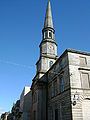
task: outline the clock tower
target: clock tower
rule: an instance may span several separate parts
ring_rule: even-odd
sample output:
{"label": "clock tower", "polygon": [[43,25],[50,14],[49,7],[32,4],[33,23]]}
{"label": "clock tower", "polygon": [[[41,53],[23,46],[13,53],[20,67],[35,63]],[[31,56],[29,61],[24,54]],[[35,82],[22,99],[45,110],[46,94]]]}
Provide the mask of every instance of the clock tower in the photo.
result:
{"label": "clock tower", "polygon": [[52,15],[51,8],[50,0],[49,0],[47,5],[46,14],[45,18],[44,27],[42,31],[42,40],[39,47],[40,47],[40,55],[39,59],[36,64],[37,70],[37,75],[39,75],[39,78],[43,76],[45,72],[47,72],[50,67],[54,64],[57,58],[57,45],[55,39],[55,31],[53,25]]}

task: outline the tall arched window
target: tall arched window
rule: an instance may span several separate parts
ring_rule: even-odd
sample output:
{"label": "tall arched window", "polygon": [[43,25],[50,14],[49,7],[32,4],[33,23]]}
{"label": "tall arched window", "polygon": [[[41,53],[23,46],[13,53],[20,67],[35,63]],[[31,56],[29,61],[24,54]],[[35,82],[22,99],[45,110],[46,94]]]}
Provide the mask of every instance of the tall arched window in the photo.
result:
{"label": "tall arched window", "polygon": [[49,38],[52,38],[52,34],[53,33],[49,32]]}
{"label": "tall arched window", "polygon": [[60,84],[59,82],[60,86],[60,92],[63,92],[64,90],[64,81],[63,77],[60,77]]}
{"label": "tall arched window", "polygon": [[45,38],[48,38],[48,32],[46,30],[45,34]]}

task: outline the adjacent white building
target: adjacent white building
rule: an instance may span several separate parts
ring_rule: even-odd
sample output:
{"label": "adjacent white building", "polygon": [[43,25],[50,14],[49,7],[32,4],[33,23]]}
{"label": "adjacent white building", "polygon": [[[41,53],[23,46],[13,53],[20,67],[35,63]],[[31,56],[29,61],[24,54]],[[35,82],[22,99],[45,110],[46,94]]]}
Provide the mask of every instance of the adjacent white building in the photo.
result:
{"label": "adjacent white building", "polygon": [[30,87],[26,86],[25,86],[21,94],[20,99],[20,109],[22,113],[21,120],[30,120],[30,116],[31,112],[30,109],[31,111],[32,99],[32,93],[30,89]]}

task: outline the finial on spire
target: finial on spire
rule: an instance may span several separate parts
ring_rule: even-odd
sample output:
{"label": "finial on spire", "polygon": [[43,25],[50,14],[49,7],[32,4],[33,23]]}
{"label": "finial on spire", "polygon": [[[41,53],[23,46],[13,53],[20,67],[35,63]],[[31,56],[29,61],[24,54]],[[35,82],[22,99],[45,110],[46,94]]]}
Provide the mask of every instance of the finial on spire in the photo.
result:
{"label": "finial on spire", "polygon": [[44,28],[49,27],[53,28],[53,23],[52,16],[51,7],[50,0],[48,0],[48,5],[47,6],[45,19],[44,26]]}

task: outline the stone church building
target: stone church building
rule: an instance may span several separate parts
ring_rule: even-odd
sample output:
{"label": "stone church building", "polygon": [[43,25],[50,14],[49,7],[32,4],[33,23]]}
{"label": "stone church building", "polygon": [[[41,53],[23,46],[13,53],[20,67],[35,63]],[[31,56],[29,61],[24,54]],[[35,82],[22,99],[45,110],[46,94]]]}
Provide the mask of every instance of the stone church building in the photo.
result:
{"label": "stone church building", "polygon": [[55,40],[55,28],[54,30],[52,15],[50,1],[48,1],[47,10],[46,8],[46,13],[43,30],[42,31],[42,40],[39,47],[40,47],[40,55],[39,59],[36,64],[36,68],[37,68],[36,74],[32,82],[31,91],[32,89],[32,120],[90,120],[90,53],[74,50],[70,49],[66,49],[60,57],[57,56],[57,44]]}

